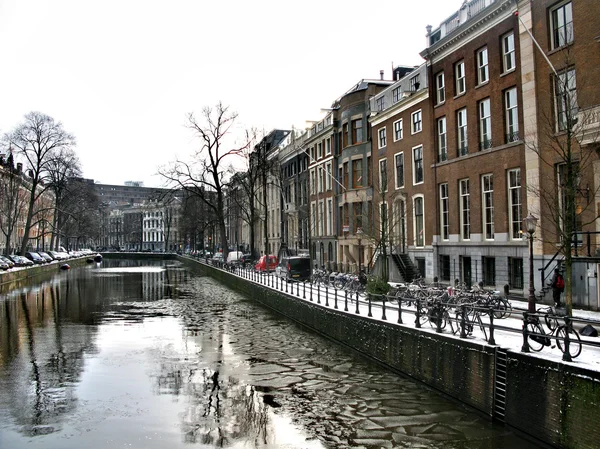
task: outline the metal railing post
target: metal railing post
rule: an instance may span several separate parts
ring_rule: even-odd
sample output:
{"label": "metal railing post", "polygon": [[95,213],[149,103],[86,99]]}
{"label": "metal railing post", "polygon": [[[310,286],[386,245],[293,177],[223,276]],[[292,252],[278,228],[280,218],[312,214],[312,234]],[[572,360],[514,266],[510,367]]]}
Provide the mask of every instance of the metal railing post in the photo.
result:
{"label": "metal railing post", "polygon": [[[368,296],[367,294],[368,300],[368,317],[372,317],[372,299],[370,293]],[[358,292],[357,293],[358,295]]]}
{"label": "metal railing post", "polygon": [[325,285],[325,304],[328,308],[329,307],[328,294],[328,287],[329,286]]}
{"label": "metal railing post", "polygon": [[460,325],[461,327],[460,338],[467,338],[466,327],[466,305],[462,303],[461,308],[461,320]]}
{"label": "metal railing post", "polygon": [[416,301],[416,310],[415,327],[417,328],[421,328],[420,318],[421,312],[421,305],[420,298],[417,298]]}
{"label": "metal railing post", "polygon": [[345,306],[344,311],[347,312],[349,311],[348,306],[348,293],[345,289],[344,293],[345,291]]}
{"label": "metal railing post", "polygon": [[334,286],[334,308],[337,309],[338,309],[338,291]]}
{"label": "metal railing post", "polygon": [[317,284],[317,303],[319,304],[321,303],[320,298],[320,284]]}
{"label": "metal railing post", "polygon": [[565,324],[565,330],[564,347],[564,351],[562,360],[565,361],[571,362],[572,358],[570,354],[570,337],[569,333],[570,327],[570,320],[569,316],[565,316],[564,318]]}
{"label": "metal railing post", "polygon": [[398,297],[398,319],[397,323],[399,324],[403,324],[402,315],[402,298]]}
{"label": "metal railing post", "polygon": [[360,314],[359,305],[359,296],[357,291],[356,293],[356,309],[355,313],[358,314]]}
{"label": "metal railing post", "polygon": [[488,341],[489,345],[495,345],[494,330],[494,308],[490,306],[489,310],[490,322],[490,335]]}
{"label": "metal railing post", "polygon": [[522,347],[521,352],[529,353],[530,349],[528,341],[528,334],[527,325],[529,320],[528,316],[528,312],[524,312],[523,315],[523,343]]}
{"label": "metal railing post", "polygon": [[387,320],[386,313],[386,303],[387,295],[383,295],[382,302],[382,320]]}

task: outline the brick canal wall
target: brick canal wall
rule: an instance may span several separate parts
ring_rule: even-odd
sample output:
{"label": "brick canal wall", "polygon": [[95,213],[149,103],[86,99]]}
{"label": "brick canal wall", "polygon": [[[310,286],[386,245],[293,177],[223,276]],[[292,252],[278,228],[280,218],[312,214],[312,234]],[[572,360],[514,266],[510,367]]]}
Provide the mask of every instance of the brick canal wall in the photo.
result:
{"label": "brick canal wall", "polygon": [[[299,298],[258,285],[219,269],[182,258],[187,265],[228,285],[267,307],[323,335],[347,346],[393,370],[410,376],[490,416],[493,408],[495,365],[495,347],[422,331],[353,314],[343,313],[343,301],[339,301],[340,311],[302,299],[302,289]],[[509,352],[507,363],[507,391],[505,423],[540,441],[555,447],[596,449],[600,447],[600,373],[571,364],[559,363],[520,353]],[[412,315],[407,314],[405,319],[412,319]]]}

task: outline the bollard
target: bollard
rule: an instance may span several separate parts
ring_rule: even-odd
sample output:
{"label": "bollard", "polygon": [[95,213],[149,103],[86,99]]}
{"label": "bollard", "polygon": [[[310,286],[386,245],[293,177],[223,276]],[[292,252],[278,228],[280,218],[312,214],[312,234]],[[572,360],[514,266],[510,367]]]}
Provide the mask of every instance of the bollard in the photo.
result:
{"label": "bollard", "polygon": [[348,292],[349,291],[345,290],[345,306],[344,311],[346,312],[350,311],[348,309]]}
{"label": "bollard", "polygon": [[489,345],[495,345],[494,330],[494,308],[490,306],[489,310],[490,322],[490,335],[488,341]]}
{"label": "bollard", "polygon": [[306,299],[306,282],[304,282],[303,289],[303,299]]}
{"label": "bollard", "polygon": [[398,319],[397,323],[399,324],[403,324],[402,315],[402,298],[397,296],[398,304]]}
{"label": "bollard", "polygon": [[[287,279],[285,281],[285,292],[288,293],[288,285],[289,283]],[[284,281],[284,279],[280,279],[280,282],[283,283]]]}
{"label": "bollard", "polygon": [[437,320],[436,325],[436,333],[441,333],[442,331],[442,318],[443,314],[441,304],[436,304],[435,303],[433,312]]}
{"label": "bollard", "polygon": [[461,329],[460,338],[467,338],[466,327],[466,305],[462,303],[461,308],[461,321],[460,326],[461,324]]}
{"label": "bollard", "polygon": [[416,310],[415,327],[417,328],[421,328],[420,318],[421,312],[421,305],[420,298],[417,298],[416,301]]}
{"label": "bollard", "polygon": [[313,299],[313,285],[311,282],[310,287],[310,300],[312,303]]}
{"label": "bollard", "polygon": [[523,312],[523,343],[522,347],[521,352],[529,353],[530,349],[528,341],[528,334],[527,325],[529,320],[528,317],[528,312]]}
{"label": "bollard", "polygon": [[565,331],[564,346],[564,351],[562,360],[565,361],[571,362],[572,358],[570,354],[570,337],[569,332],[571,327],[570,324],[570,319],[567,315],[564,318],[565,324],[565,328],[564,326]]}
{"label": "bollard", "polygon": [[386,303],[387,295],[383,295],[382,310],[382,320],[387,320],[386,313]]}
{"label": "bollard", "polygon": [[338,309],[338,291],[334,286],[334,308],[337,309]]}
{"label": "bollard", "polygon": [[328,287],[329,286],[325,285],[325,304],[328,308],[329,307],[328,294]]}
{"label": "bollard", "polygon": [[319,304],[321,303],[320,298],[320,284],[317,284],[317,303]]}
{"label": "bollard", "polygon": [[359,296],[357,291],[356,293],[356,309],[355,313],[358,314],[360,314],[359,305]]}
{"label": "bollard", "polygon": [[[366,296],[368,296],[368,317],[372,317],[372,299],[370,294]],[[357,293],[358,295],[358,292]]]}
{"label": "bollard", "polygon": [[298,297],[300,296],[299,291],[300,284],[299,282],[295,285],[297,285],[296,296]]}

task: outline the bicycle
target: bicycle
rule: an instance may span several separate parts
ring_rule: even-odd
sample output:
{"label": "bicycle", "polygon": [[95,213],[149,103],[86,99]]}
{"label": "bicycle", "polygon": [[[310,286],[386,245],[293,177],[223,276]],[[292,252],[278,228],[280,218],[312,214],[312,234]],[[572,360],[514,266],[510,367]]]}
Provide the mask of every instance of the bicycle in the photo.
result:
{"label": "bicycle", "polygon": [[538,316],[530,316],[526,325],[528,336],[528,343],[531,350],[537,352],[541,351],[546,346],[551,346],[551,340],[555,340],[556,344],[561,352],[565,354],[567,333],[570,341],[569,348],[569,354],[571,358],[575,358],[579,356],[582,350],[582,346],[581,339],[578,332],[574,329],[571,322],[568,324],[559,324],[559,320],[552,307],[538,309],[538,313],[544,316],[544,320],[550,332],[546,332]]}

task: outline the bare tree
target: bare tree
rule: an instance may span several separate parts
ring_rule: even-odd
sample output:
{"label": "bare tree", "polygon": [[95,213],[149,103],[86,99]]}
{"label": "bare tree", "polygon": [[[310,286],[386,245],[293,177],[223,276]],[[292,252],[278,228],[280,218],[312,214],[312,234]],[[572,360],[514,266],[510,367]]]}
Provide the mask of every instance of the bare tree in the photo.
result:
{"label": "bare tree", "polygon": [[[11,240],[18,224],[22,219],[25,214],[27,203],[27,190],[23,184],[23,181],[19,173],[15,173],[14,166],[8,162],[2,167],[0,167],[0,229],[5,239],[4,255],[9,255],[11,250]],[[13,157],[10,157],[11,162]]]}
{"label": "bare tree", "polygon": [[29,201],[26,218],[24,234],[21,246],[21,254],[26,251],[32,228],[34,224],[35,203],[49,187],[48,176],[49,164],[60,150],[72,148],[75,144],[75,137],[64,130],[62,123],[54,121],[53,117],[37,112],[31,112],[25,115],[25,120],[12,131],[4,136],[5,143],[16,150],[19,156],[25,160],[26,164],[25,171],[29,175],[30,189]]}
{"label": "bare tree", "polygon": [[170,167],[158,170],[171,186],[180,189],[198,197],[214,214],[216,218],[222,246],[225,258],[228,251],[228,245],[225,221],[225,213],[224,189],[227,184],[227,164],[232,162],[232,158],[240,155],[248,146],[250,142],[243,142],[239,144],[231,143],[232,139],[231,133],[238,114],[230,112],[228,107],[219,102],[215,108],[205,107],[202,112],[202,121],[198,121],[192,112],[188,116],[188,127],[200,141],[200,147],[195,153],[191,161],[176,160]]}

